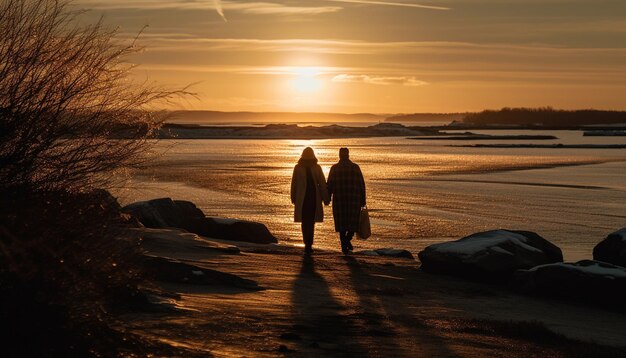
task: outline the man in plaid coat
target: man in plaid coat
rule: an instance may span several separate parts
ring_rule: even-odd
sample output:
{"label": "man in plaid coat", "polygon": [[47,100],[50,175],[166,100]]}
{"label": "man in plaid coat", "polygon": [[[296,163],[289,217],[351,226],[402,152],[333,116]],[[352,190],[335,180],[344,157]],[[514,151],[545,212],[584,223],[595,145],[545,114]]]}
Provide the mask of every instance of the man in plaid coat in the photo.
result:
{"label": "man in plaid coat", "polygon": [[349,159],[349,152],[348,148],[341,148],[339,152],[340,161],[331,167],[327,182],[328,192],[332,197],[332,207],[336,233],[339,232],[340,239],[343,253],[346,254],[353,249],[351,241],[358,228],[361,209],[366,203],[365,182],[360,167]]}

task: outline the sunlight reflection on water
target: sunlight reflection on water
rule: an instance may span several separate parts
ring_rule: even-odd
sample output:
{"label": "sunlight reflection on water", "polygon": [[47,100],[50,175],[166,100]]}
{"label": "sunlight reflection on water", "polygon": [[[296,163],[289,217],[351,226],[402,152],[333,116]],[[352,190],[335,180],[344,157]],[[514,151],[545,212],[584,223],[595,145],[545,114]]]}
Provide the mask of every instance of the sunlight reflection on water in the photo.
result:
{"label": "sunlight reflection on water", "polygon": [[[621,150],[539,149],[502,149],[446,147],[447,142],[429,143],[401,138],[356,138],[319,140],[179,140],[172,146],[172,142],[160,142],[158,146],[171,146],[152,168],[136,173],[127,190],[118,193],[123,202],[167,196],[194,201],[207,215],[241,218],[263,222],[284,242],[300,244],[299,224],[293,223],[293,210],[289,196],[290,181],[293,168],[305,146],[313,147],[325,174],[336,161],[339,147],[348,146],[351,151],[351,158],[360,165],[365,176],[374,235],[369,241],[357,243],[357,247],[380,247],[389,246],[407,248],[414,252],[433,242],[460,237],[477,231],[503,227],[535,231],[563,247],[568,259],[589,258],[592,246],[607,234],[623,225],[626,213],[626,189],[623,178],[626,168],[625,162],[537,170],[507,171],[502,170],[555,166],[564,164],[601,162],[626,159],[626,152]],[[331,208],[325,207],[325,222],[316,226],[316,247],[339,249],[333,228]],[[604,188],[589,189],[582,186],[595,186]]]}

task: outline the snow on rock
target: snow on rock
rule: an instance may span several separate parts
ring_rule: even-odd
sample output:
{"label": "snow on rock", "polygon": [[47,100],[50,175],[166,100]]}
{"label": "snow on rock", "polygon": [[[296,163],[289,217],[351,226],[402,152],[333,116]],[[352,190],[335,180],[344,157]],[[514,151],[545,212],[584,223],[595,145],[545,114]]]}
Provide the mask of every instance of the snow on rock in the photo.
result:
{"label": "snow on rock", "polygon": [[421,264],[421,269],[427,272],[447,274],[471,278],[484,281],[503,281],[507,279],[518,269],[529,269],[539,265],[563,261],[562,253],[559,248],[535,233],[527,231],[516,231],[499,229],[474,234],[455,241],[434,244],[429,246],[418,254]]}
{"label": "snow on rock", "polygon": [[511,253],[498,246],[503,244],[509,242],[522,247],[530,251],[541,252],[541,250],[526,244],[527,237],[522,234],[505,230],[493,230],[491,231],[475,234],[457,241],[435,244],[431,246],[434,250],[444,253],[456,254],[463,256],[472,256],[486,249],[493,250],[499,252],[505,252],[509,254]]}
{"label": "snow on rock", "polygon": [[129,214],[136,218],[144,225],[149,228],[179,228],[202,236],[226,240],[251,242],[263,244],[274,243],[278,241],[270,232],[264,224],[260,223],[241,220],[207,217],[193,202],[178,200],[173,200],[169,198],[162,198],[146,201],[141,201],[122,207],[122,212]]}
{"label": "snow on rock", "polygon": [[542,265],[526,270],[520,270],[516,272],[512,281],[512,286],[521,292],[550,296],[556,296],[576,300],[610,305],[615,304],[622,305],[626,297],[626,268],[599,261],[583,260],[575,263],[558,263]]}
{"label": "snow on rock", "polygon": [[616,265],[626,267],[626,228],[623,228],[610,234],[593,248],[593,256],[594,260],[603,261]]}

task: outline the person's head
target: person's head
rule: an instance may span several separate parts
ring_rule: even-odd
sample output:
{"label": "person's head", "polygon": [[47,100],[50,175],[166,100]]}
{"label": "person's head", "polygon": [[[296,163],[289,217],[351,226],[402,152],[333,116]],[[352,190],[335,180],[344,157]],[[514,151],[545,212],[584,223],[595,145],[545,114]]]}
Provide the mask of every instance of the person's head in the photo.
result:
{"label": "person's head", "polygon": [[317,160],[318,161],[312,148],[308,147],[306,147],[303,151],[301,157],[298,162],[299,164],[307,166],[317,164]]}
{"label": "person's head", "polygon": [[345,160],[349,159],[349,149],[345,147],[341,148],[340,148],[339,152],[339,156],[340,160]]}
{"label": "person's head", "polygon": [[307,160],[311,160],[316,159],[315,153],[311,147],[306,147],[303,151],[301,155],[301,159]]}

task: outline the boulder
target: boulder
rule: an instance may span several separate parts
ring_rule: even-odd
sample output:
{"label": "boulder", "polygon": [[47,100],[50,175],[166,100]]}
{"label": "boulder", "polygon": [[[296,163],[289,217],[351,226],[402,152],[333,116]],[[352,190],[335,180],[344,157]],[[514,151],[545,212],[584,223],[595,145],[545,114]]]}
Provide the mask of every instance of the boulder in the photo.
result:
{"label": "boulder", "polygon": [[594,260],[602,261],[616,265],[626,267],[626,227],[610,234],[602,241],[595,246],[593,250],[593,256]]}
{"label": "boulder", "polygon": [[413,255],[407,250],[402,249],[386,248],[380,248],[382,249],[369,250],[365,250],[356,252],[357,254],[361,254],[369,256],[383,256],[401,258],[414,259]]}
{"label": "boulder", "polygon": [[559,248],[534,232],[506,230],[501,229],[473,234],[458,240],[430,245],[418,254],[421,264],[421,269],[426,272],[448,274],[485,281],[495,282],[508,280],[517,269],[529,269],[535,266],[563,261],[562,253]]}
{"label": "boulder", "polygon": [[144,225],[149,228],[166,228],[170,227],[183,229],[199,235],[218,239],[249,242],[263,244],[278,242],[264,224],[248,221],[210,217],[206,217],[202,211],[189,201],[173,200],[168,197],[138,202],[125,206],[122,211],[135,217]]}
{"label": "boulder", "polygon": [[[215,217],[207,217],[204,222],[202,227],[209,230],[199,230],[198,235],[206,236],[224,240],[243,241],[266,244],[271,243],[277,243],[278,241],[271,233],[264,224],[256,222],[232,219],[219,218]],[[206,231],[206,235],[202,233]]]}
{"label": "boulder", "polygon": [[169,227],[184,228],[188,220],[196,218],[203,218],[204,214],[200,210],[196,211],[190,210],[190,206],[196,207],[193,203],[180,201],[175,202],[170,198],[160,198],[147,201],[141,201],[125,206],[122,211],[130,214],[137,218],[144,226],[151,228],[160,228]]}
{"label": "boulder", "polygon": [[522,292],[546,296],[560,297],[580,301],[591,302],[602,305],[617,305],[622,306],[626,296],[626,268],[599,261],[583,260],[575,263],[557,263],[542,265],[526,270],[520,270],[515,273],[511,283],[514,288]]}

